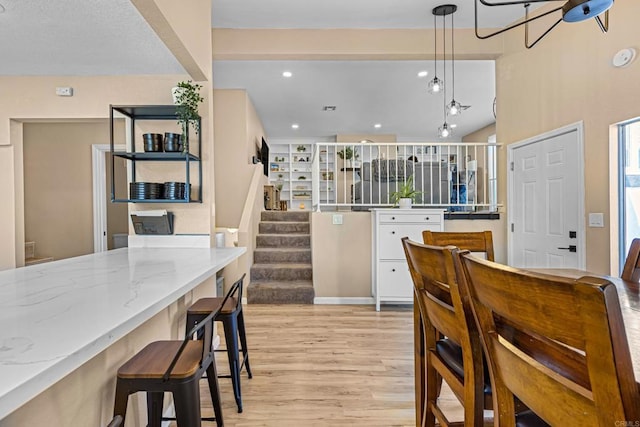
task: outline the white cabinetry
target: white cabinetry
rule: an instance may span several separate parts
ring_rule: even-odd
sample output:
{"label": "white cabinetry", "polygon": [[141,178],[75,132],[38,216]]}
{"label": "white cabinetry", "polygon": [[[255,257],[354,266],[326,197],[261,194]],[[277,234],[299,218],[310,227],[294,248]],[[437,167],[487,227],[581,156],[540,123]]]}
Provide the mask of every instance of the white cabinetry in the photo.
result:
{"label": "white cabinetry", "polygon": [[444,211],[436,209],[372,209],[372,290],[376,303],[376,311],[379,311],[381,302],[413,302],[413,285],[401,240],[401,238],[406,236],[415,241],[422,242],[422,231],[426,230],[435,231],[444,231]]}

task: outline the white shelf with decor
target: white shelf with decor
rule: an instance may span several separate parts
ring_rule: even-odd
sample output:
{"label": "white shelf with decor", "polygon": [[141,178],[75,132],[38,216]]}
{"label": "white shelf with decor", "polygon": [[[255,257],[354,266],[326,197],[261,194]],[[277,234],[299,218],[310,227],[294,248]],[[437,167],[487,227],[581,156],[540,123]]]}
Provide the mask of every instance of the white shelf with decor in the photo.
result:
{"label": "white shelf with decor", "polygon": [[[312,179],[312,157],[315,144],[310,142],[304,143],[279,143],[271,140],[269,159],[269,182],[280,189],[280,201],[287,201],[288,209],[309,211],[312,207],[313,190]],[[321,180],[320,196],[325,202],[335,200],[335,185],[332,176],[332,180]],[[334,160],[332,155],[329,160],[332,170]]]}

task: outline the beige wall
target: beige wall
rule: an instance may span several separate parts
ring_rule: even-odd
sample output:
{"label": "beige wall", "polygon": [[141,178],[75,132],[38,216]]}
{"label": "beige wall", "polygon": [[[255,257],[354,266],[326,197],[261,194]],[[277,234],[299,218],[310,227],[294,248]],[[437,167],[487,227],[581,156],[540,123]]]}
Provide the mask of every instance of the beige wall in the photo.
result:
{"label": "beige wall", "polygon": [[[509,144],[580,121],[584,122],[585,184],[585,212],[603,212],[605,216],[605,228],[586,228],[587,270],[597,273],[609,273],[610,245],[610,225],[617,219],[609,213],[609,125],[640,116],[640,60],[625,68],[614,68],[611,64],[612,57],[620,49],[632,46],[638,48],[640,40],[636,19],[640,14],[640,1],[617,1],[611,11],[611,25],[608,34],[602,34],[592,20],[574,24],[562,23],[532,50],[523,50],[522,45],[522,32],[509,33],[506,46],[509,52],[496,61],[497,91],[497,141]],[[499,202],[506,203],[506,154],[499,164]]]}
{"label": "beige wall", "polygon": [[245,90],[214,90],[215,141],[215,175],[217,184],[215,193],[216,207],[216,227],[238,227],[248,193],[253,171],[258,166],[251,164],[251,156],[256,155],[256,148],[265,134],[261,123]]}
{"label": "beige wall", "polygon": [[93,253],[93,211],[92,154],[91,145],[108,143],[109,133],[108,123],[104,121],[100,123],[29,123],[24,125],[24,195],[25,239],[36,243],[37,255],[61,259]]}
{"label": "beige wall", "polygon": [[466,135],[462,138],[462,142],[484,142],[484,143],[488,142],[489,136],[496,134],[496,122],[493,123]]}

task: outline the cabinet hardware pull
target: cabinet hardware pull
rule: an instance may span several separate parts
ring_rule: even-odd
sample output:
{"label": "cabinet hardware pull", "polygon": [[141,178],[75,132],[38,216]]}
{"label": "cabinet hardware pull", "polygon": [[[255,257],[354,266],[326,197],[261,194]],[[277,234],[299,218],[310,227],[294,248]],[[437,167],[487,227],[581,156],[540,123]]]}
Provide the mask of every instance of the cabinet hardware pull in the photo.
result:
{"label": "cabinet hardware pull", "polygon": [[396,271],[395,267],[393,270],[392,268],[392,272],[395,272]]}
{"label": "cabinet hardware pull", "polygon": [[391,234],[395,234],[395,231],[392,231]]}
{"label": "cabinet hardware pull", "polygon": [[428,220],[431,218],[427,217],[424,219],[428,221]]}
{"label": "cabinet hardware pull", "polygon": [[394,220],[397,218],[393,217],[390,219]]}

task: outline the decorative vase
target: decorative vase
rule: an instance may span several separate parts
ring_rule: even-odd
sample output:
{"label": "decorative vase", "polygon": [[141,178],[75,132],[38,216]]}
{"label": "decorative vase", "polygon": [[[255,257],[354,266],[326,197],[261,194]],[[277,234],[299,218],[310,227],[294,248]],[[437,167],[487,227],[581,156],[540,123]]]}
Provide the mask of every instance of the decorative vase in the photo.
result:
{"label": "decorative vase", "polygon": [[410,198],[400,198],[399,201],[399,208],[402,209],[411,209],[412,207],[412,199]]}

